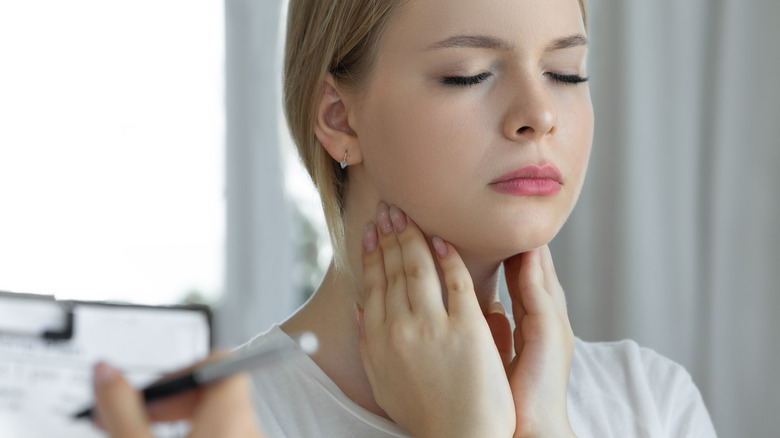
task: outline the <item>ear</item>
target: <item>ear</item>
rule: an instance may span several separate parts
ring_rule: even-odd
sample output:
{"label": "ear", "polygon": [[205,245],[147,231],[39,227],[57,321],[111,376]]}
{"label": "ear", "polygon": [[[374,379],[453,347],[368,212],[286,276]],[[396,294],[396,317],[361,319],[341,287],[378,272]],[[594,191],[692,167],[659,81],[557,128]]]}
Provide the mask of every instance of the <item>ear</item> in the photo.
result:
{"label": "ear", "polygon": [[349,109],[341,93],[339,92],[332,74],[328,74],[323,84],[314,124],[314,132],[322,145],[336,162],[340,162],[346,159],[348,165],[353,165],[362,162],[362,155],[356,133],[349,124]]}

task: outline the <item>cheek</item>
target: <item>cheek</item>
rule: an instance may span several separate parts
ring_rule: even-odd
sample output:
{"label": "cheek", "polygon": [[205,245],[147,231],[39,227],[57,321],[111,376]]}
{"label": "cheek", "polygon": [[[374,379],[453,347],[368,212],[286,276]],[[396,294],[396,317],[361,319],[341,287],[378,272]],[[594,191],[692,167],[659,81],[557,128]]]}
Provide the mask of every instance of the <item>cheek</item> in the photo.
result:
{"label": "cheek", "polygon": [[570,182],[575,185],[575,194],[578,195],[583,184],[592,146],[594,119],[593,110],[589,97],[569,104],[565,119],[561,119],[561,125],[567,127],[563,134],[563,144],[567,145],[565,150],[562,151],[564,156],[568,157],[567,164],[571,178]]}
{"label": "cheek", "polygon": [[470,155],[475,154],[470,145],[475,142],[471,137],[478,131],[473,120],[462,120],[456,116],[458,112],[452,110],[442,111],[443,104],[435,99],[426,99],[394,95],[381,100],[385,104],[375,105],[365,111],[365,134],[360,136],[368,173],[374,179],[378,193],[385,201],[397,203],[405,208],[411,216],[416,212],[418,219],[434,204],[446,205],[457,192],[457,180],[474,171],[469,165]]}

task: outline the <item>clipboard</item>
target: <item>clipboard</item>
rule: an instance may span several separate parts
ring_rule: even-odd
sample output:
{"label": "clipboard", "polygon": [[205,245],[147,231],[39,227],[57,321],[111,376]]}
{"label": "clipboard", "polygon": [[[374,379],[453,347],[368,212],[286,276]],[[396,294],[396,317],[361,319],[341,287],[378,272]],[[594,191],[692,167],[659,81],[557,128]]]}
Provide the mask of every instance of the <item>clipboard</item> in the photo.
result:
{"label": "clipboard", "polygon": [[[54,296],[0,291],[0,437],[28,438],[49,437],[101,437],[105,435],[89,421],[74,421],[71,417],[74,412],[93,403],[92,388],[92,368],[97,361],[105,361],[122,370],[133,386],[144,386],[172,370],[184,367],[207,356],[212,345],[212,315],[210,309],[204,305],[157,306],[69,300],[65,301],[56,300]],[[160,437],[184,436],[186,424],[174,423],[157,425],[152,433]]]}

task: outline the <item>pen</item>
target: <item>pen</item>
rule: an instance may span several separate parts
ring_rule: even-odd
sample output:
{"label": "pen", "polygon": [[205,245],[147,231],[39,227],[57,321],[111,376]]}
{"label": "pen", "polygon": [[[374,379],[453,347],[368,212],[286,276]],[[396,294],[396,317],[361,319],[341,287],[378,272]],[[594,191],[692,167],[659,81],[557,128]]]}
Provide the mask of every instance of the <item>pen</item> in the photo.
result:
{"label": "pen", "polygon": [[[154,383],[142,390],[144,402],[148,402],[190,390],[241,371],[248,370],[258,365],[263,359],[268,358],[270,353],[277,353],[298,347],[308,354],[313,353],[317,348],[317,338],[311,333],[305,332],[293,337],[295,344],[269,343],[246,349],[230,356],[205,363],[182,375],[173,376]],[[73,419],[91,418],[94,413],[94,405],[73,415]]]}

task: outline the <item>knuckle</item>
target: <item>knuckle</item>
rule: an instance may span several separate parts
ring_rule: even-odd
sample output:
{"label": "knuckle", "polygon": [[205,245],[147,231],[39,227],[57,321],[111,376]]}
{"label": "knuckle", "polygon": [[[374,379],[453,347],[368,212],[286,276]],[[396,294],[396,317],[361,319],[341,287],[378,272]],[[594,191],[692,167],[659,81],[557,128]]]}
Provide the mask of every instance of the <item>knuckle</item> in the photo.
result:
{"label": "knuckle", "polygon": [[447,288],[450,293],[458,293],[463,291],[464,287],[463,282],[459,280],[456,279],[452,279],[447,282]]}
{"label": "knuckle", "polygon": [[399,246],[398,240],[395,234],[391,232],[390,234],[379,233],[380,237],[379,238],[379,242],[381,247],[384,252],[393,251],[397,250]]}
{"label": "knuckle", "polygon": [[405,279],[403,274],[399,272],[395,271],[387,274],[387,286],[390,290],[390,288],[394,288],[405,283]]}
{"label": "knuckle", "polygon": [[446,282],[447,288],[450,293],[459,293],[469,291],[471,288],[471,282],[466,278],[462,276],[459,275],[448,278]]}
{"label": "knuckle", "polygon": [[419,260],[414,262],[410,263],[406,270],[406,274],[409,279],[415,280],[419,280],[424,278],[427,276],[428,272],[427,268]]}
{"label": "knuckle", "polygon": [[366,296],[371,296],[375,294],[383,292],[385,285],[375,280],[367,280],[364,287],[365,292]]}
{"label": "knuckle", "polygon": [[[415,335],[415,339],[419,339],[437,343],[442,342],[442,334],[439,328],[434,324],[424,324],[419,327],[419,331]],[[448,337],[449,341],[456,339],[457,338],[449,338]],[[446,351],[454,351],[454,349],[450,349]]]}
{"label": "knuckle", "polygon": [[397,348],[402,349],[409,343],[412,337],[411,331],[407,324],[405,324],[400,321],[393,321],[388,328],[388,340],[391,344]]}

